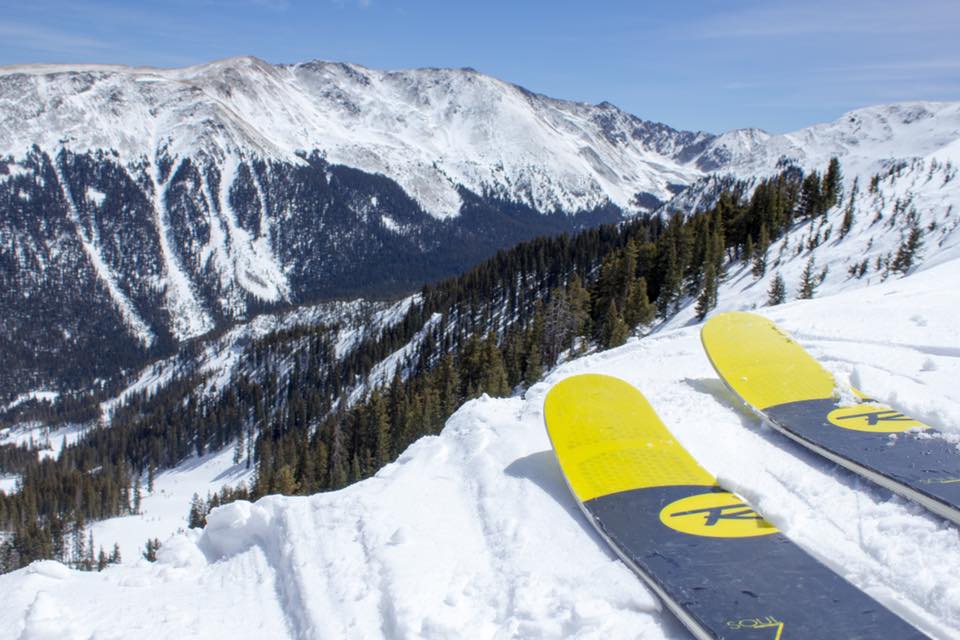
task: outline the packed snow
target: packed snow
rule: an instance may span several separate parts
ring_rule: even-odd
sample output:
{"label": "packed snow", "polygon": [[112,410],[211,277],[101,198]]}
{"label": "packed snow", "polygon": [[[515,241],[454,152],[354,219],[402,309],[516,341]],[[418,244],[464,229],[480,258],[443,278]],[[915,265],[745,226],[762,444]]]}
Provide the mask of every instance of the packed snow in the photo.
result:
{"label": "packed snow", "polygon": [[[566,488],[542,424],[542,402],[551,385],[566,376],[593,371],[619,376],[640,388],[685,447],[726,486],[742,495],[788,536],[835,571],[934,638],[960,638],[960,536],[954,526],[812,454],[768,428],[724,388],[701,350],[698,324],[664,329],[620,348],[568,361],[520,397],[473,400],[456,412],[439,436],[422,438],[376,476],[341,491],[307,497],[266,497],[253,504],[238,502],[213,511],[204,530],[185,531],[166,540],[155,565],[124,554],[125,564],[94,575],[71,571],[54,562],[41,562],[0,578],[0,598],[5,603],[0,636],[16,638],[84,638],[105,636],[247,638],[446,637],[610,637],[687,638],[686,632],[592,530]],[[946,284],[960,281],[960,260],[953,259],[901,278],[812,300],[759,309],[790,332],[838,377],[950,434],[960,436],[960,350],[956,317],[960,292]],[[120,526],[95,532],[98,542],[120,534]]]}

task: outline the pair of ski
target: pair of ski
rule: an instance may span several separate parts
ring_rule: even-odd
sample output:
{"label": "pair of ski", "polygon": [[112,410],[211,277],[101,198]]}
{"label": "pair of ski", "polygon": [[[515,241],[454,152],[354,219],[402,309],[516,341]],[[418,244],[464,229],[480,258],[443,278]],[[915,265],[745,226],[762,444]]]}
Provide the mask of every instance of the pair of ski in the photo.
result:
{"label": "pair of ski", "polygon": [[[544,414],[548,432],[568,485],[585,514],[606,541],[698,639],[722,638],[738,640],[924,638],[925,636],[800,549],[735,494],[725,491],[672,436],[638,389],[614,377],[590,374],[570,377],[555,385],[545,399]],[[755,314],[734,312],[716,315],[704,325],[701,335],[709,360],[727,385],[779,432],[831,460],[960,524],[960,451],[927,426],[854,390],[852,402],[840,402],[834,377],[769,320]]]}

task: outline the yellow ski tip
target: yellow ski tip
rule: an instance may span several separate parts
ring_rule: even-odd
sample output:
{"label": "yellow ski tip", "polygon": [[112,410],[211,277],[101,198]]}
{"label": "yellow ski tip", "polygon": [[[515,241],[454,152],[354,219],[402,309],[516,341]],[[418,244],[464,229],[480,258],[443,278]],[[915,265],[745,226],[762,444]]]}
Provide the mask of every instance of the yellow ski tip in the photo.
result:
{"label": "yellow ski tip", "polygon": [[641,488],[681,485],[715,485],[715,479],[697,463],[665,427],[644,396],[633,386],[618,378],[596,374],[583,374],[564,379],[551,388],[544,402],[544,416],[548,432],[560,465],[572,491],[581,502],[609,494]]}
{"label": "yellow ski tip", "polygon": [[723,380],[748,404],[760,410],[785,403],[834,397],[836,384],[834,377],[808,353],[770,320],[757,314],[745,312],[726,312],[714,316],[705,323],[701,331],[701,339],[709,360]]}

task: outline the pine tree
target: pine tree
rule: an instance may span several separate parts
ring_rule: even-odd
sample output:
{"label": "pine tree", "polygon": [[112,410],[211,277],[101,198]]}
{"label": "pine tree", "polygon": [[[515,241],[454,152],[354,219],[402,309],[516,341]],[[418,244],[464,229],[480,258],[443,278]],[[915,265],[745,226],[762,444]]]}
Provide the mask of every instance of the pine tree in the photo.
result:
{"label": "pine tree", "polygon": [[109,562],[112,564],[120,564],[122,561],[120,549],[119,544],[115,542],[112,552],[109,558]]}
{"label": "pine tree", "polygon": [[136,476],[133,499],[133,513],[139,514],[141,510],[142,496],[142,492],[140,476]]}
{"label": "pine tree", "polygon": [[681,277],[681,271],[678,260],[677,252],[673,243],[668,241],[666,257],[666,266],[660,290],[657,299],[658,312],[665,318],[672,310],[679,293]]}
{"label": "pine tree", "polygon": [[567,297],[571,311],[576,322],[575,335],[588,335],[590,330],[589,326],[590,318],[590,293],[583,285],[582,281],[578,275],[574,274],[568,286]]}
{"label": "pine tree", "polygon": [[923,232],[916,220],[914,219],[911,224],[907,237],[898,249],[891,266],[892,269],[904,275],[908,273],[910,269],[913,265],[919,250],[923,244]]}
{"label": "pine tree", "polygon": [[368,402],[368,415],[369,427],[374,442],[375,456],[374,463],[377,469],[381,468],[391,461],[391,450],[390,423],[386,405],[381,393],[374,392]]}
{"label": "pine tree", "polygon": [[759,278],[765,275],[767,266],[767,253],[770,242],[767,228],[765,224],[761,224],[759,238],[754,255],[752,273],[755,277]]}
{"label": "pine tree", "polygon": [[[271,492],[283,495],[296,495],[299,488],[299,484],[296,480],[292,468],[288,465],[283,465],[276,474]],[[206,514],[204,514],[204,525],[206,521]],[[355,480],[360,479],[358,476]],[[358,460],[354,457],[354,461]]]}
{"label": "pine tree", "polygon": [[772,306],[782,304],[786,299],[786,290],[785,283],[779,271],[772,280],[768,292],[768,305]]}
{"label": "pine tree", "polygon": [[656,308],[649,300],[647,290],[647,282],[643,276],[634,279],[629,288],[625,302],[623,317],[628,329],[632,329],[641,324],[648,324],[653,321],[656,313]]}
{"label": "pine tree", "polygon": [[811,299],[815,296],[816,289],[819,284],[817,276],[814,272],[815,264],[813,255],[811,256],[806,264],[801,276],[801,281],[798,293],[798,299]]}
{"label": "pine tree", "polygon": [[620,346],[625,343],[630,331],[620,315],[613,300],[611,300],[609,304],[607,313],[604,319],[603,328],[602,344],[603,348],[608,349]]}
{"label": "pine tree", "polygon": [[703,281],[703,285],[695,306],[696,316],[698,320],[703,320],[706,316],[710,309],[715,308],[717,301],[717,293],[718,285],[715,268],[712,262],[708,262],[706,266]]}
{"label": "pine tree", "polygon": [[97,571],[103,571],[107,567],[108,563],[108,559],[107,555],[102,546],[101,546],[99,550],[97,561]]}
{"label": "pine tree", "polygon": [[828,168],[823,180],[823,197],[822,212],[824,213],[830,208],[838,204],[841,198],[842,180],[842,174],[839,162],[836,157],[832,157],[828,165]]}
{"label": "pine tree", "polygon": [[157,558],[157,552],[161,546],[161,544],[158,538],[148,539],[145,544],[145,549],[142,554],[145,559],[151,562],[156,562]]}
{"label": "pine tree", "polygon": [[814,171],[807,175],[803,180],[801,190],[799,215],[805,218],[812,218],[820,215],[823,210],[823,204],[824,200],[822,195],[820,178],[818,173]]}
{"label": "pine tree", "polygon": [[206,504],[199,495],[198,493],[194,493],[191,500],[191,504],[188,516],[188,528],[203,528],[206,524],[207,508]]}
{"label": "pine tree", "polygon": [[[483,359],[484,363],[481,385],[483,391],[494,397],[501,397],[509,395],[510,390],[508,385],[505,365],[497,342],[496,333],[492,330],[488,332],[483,347]],[[533,347],[539,351],[542,347],[538,344]]]}
{"label": "pine tree", "polygon": [[546,365],[550,367],[554,366],[562,352],[570,346],[575,335],[578,324],[567,297],[566,290],[557,286],[551,293],[544,315],[543,349]]}

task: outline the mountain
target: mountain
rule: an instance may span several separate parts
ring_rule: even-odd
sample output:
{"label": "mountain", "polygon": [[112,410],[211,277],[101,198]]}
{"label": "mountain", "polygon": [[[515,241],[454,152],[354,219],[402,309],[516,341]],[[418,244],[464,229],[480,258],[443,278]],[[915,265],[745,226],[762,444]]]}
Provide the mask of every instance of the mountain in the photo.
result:
{"label": "mountain", "polygon": [[196,338],[264,312],[335,298],[397,296],[470,267],[502,248],[536,236],[564,233],[653,211],[687,210],[710,204],[725,181],[769,175],[788,165],[811,170],[835,155],[862,173],[888,163],[925,155],[957,140],[960,107],[954,103],[912,103],[857,110],[834,122],[779,136],[749,129],[720,135],[683,131],[635,117],[608,103],[590,105],[553,99],[468,69],[375,70],[356,65],[317,61],[277,66],[246,56],[178,70],[97,65],[23,65],[0,68],[0,317],[0,350],[7,366],[0,373],[0,401],[7,404],[26,393],[116,387],[122,376]]}
{"label": "mountain", "polygon": [[31,65],[0,68],[0,297],[0,349],[8,366],[0,375],[0,400],[39,388],[74,388],[105,380],[175,349],[176,345],[262,311],[336,297],[397,295],[459,271],[520,240],[583,228],[655,208],[700,175],[694,159],[714,137],[644,121],[605,103],[597,106],[554,100],[470,70],[424,69],[390,72],[326,62],[274,66],[253,58],[236,58],[185,69]]}

